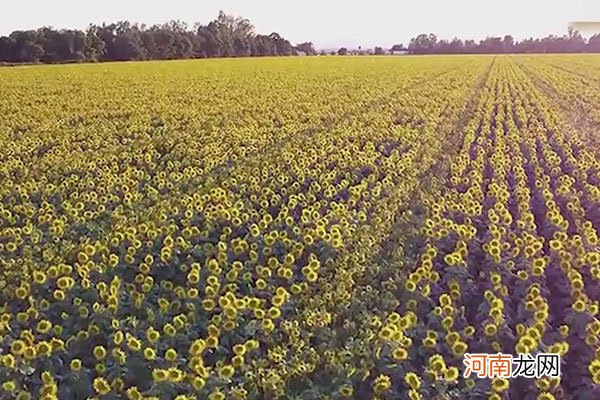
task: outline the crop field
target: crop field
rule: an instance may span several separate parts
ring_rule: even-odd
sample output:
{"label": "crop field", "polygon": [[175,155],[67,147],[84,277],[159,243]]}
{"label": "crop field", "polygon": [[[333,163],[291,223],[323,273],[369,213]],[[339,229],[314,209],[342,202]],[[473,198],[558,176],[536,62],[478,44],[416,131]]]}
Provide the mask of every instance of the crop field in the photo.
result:
{"label": "crop field", "polygon": [[[268,399],[600,399],[600,56],[499,56],[347,57],[265,58],[0,68],[0,399],[175,399],[179,400]],[[560,378],[483,378],[463,376],[465,353],[559,353],[562,360]]]}

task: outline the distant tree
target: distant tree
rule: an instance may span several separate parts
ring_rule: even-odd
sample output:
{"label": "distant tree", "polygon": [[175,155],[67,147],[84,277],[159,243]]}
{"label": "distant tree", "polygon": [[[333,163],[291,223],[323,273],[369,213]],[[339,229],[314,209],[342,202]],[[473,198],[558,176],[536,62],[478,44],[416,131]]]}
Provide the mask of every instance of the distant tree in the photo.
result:
{"label": "distant tree", "polygon": [[586,51],[593,53],[600,53],[600,34],[597,34],[589,38],[587,46]]}
{"label": "distant tree", "polygon": [[38,32],[36,31],[31,30],[27,31],[14,31],[9,37],[9,42],[12,48],[11,54],[12,62],[39,62],[44,54],[43,43]]}
{"label": "distant tree", "polygon": [[475,41],[470,39],[471,40],[466,40],[464,43],[464,53],[470,54],[478,52],[477,51],[477,45]]}
{"label": "distant tree", "polygon": [[567,49],[570,52],[581,52],[585,51],[586,46],[586,42],[585,40],[578,31],[571,28],[570,27],[568,31],[567,44]]}
{"label": "distant tree", "polygon": [[509,53],[513,52],[514,48],[514,38],[510,35],[505,35],[503,41],[503,49],[505,53]]}
{"label": "distant tree", "polygon": [[404,48],[402,44],[394,44],[390,50],[391,51],[400,51],[404,50]]}
{"label": "distant tree", "polygon": [[97,29],[94,25],[90,25],[86,31],[85,36],[85,57],[87,60],[96,61],[100,60],[106,52],[106,44],[97,34]]}
{"label": "distant tree", "polygon": [[194,57],[195,55],[194,35],[190,33],[186,23],[179,21],[171,21],[161,27],[163,32],[167,33],[166,37],[170,36],[169,45],[167,48],[168,58],[173,59],[185,59]]}
{"label": "distant tree", "polygon": [[254,34],[254,27],[247,19],[228,15],[221,10],[216,20],[211,22],[209,26],[219,46],[221,55],[227,57],[238,56],[247,56],[251,55],[251,50],[250,39]]}
{"label": "distant tree", "polygon": [[262,56],[272,56],[277,55],[277,48],[275,44],[272,40],[270,36],[264,35],[257,35],[256,39],[257,49],[257,55]]}
{"label": "distant tree", "polygon": [[450,55],[451,54],[457,54],[464,53],[465,51],[465,46],[462,40],[458,38],[454,38],[449,44],[448,47]]}
{"label": "distant tree", "polygon": [[222,57],[221,49],[216,35],[216,31],[214,26],[201,26],[203,25],[197,27],[198,48],[197,51],[198,57]]}
{"label": "distant tree", "polygon": [[543,47],[542,49],[541,41],[537,39],[529,38],[530,39],[525,39],[515,44],[515,52],[520,53],[527,53],[544,52]]}
{"label": "distant tree", "polygon": [[64,30],[58,31],[48,27],[38,29],[37,34],[37,40],[44,52],[39,61],[46,62],[78,61],[86,59],[86,37],[84,32],[76,30]]}
{"label": "distant tree", "polygon": [[375,47],[374,52],[375,55],[384,55],[385,53],[384,49],[381,47]]}
{"label": "distant tree", "polygon": [[340,48],[337,52],[338,55],[344,56],[348,54],[348,49],[344,47]]}
{"label": "distant tree", "polygon": [[16,54],[16,43],[13,37],[0,37],[0,61],[9,62],[18,62]]}
{"label": "distant tree", "polygon": [[436,53],[438,43],[436,35],[432,34],[421,34],[411,40],[408,48],[411,54],[427,54]]}
{"label": "distant tree", "polygon": [[292,55],[296,52],[293,47],[289,41],[282,38],[278,33],[274,32],[269,35],[270,40],[275,44],[276,52],[277,55],[283,55],[287,56]]}
{"label": "distant tree", "polygon": [[108,48],[108,53],[112,52],[111,56],[111,60],[123,61],[132,60],[142,60],[146,58],[145,50],[141,38],[141,33],[137,25],[133,25],[128,21],[120,21],[115,26],[115,36],[111,47]]}
{"label": "distant tree", "polygon": [[503,53],[504,49],[503,45],[502,38],[498,37],[489,37],[479,42],[479,51],[477,52],[490,54],[497,53]]}
{"label": "distant tree", "polygon": [[305,43],[301,43],[296,46],[296,50],[300,51],[308,55],[312,55],[316,54],[316,51],[312,42],[303,42]]}
{"label": "distant tree", "polygon": [[146,53],[140,29],[137,25],[133,25],[127,21],[122,21],[115,23],[101,26],[96,28],[95,34],[105,43],[105,51],[102,56],[102,60],[109,61],[118,61],[141,60],[146,58]]}
{"label": "distant tree", "polygon": [[451,45],[449,41],[444,39],[443,39],[439,41],[438,42],[436,46],[437,47],[436,52],[447,54],[452,53],[451,49]]}

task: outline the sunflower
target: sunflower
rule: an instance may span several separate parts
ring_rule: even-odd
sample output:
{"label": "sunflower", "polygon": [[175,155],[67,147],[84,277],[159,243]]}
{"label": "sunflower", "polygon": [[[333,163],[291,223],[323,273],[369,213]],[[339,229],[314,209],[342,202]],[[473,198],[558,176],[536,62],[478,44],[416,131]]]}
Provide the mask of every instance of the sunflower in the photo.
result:
{"label": "sunflower", "polygon": [[143,350],[143,352],[144,358],[149,361],[152,361],[156,359],[156,353],[154,349],[147,347]]}
{"label": "sunflower", "polygon": [[98,360],[103,360],[106,356],[107,353],[105,348],[102,346],[96,346],[95,348],[94,346],[93,353],[94,357]]}
{"label": "sunflower", "polygon": [[555,400],[555,398],[553,394],[545,391],[546,392],[540,392],[538,395],[536,399],[539,400]]}
{"label": "sunflower", "polygon": [[408,353],[406,349],[402,347],[397,347],[392,353],[392,358],[397,361],[402,361],[407,359],[408,357]]}
{"label": "sunflower", "polygon": [[497,331],[497,326],[494,324],[486,324],[484,328],[484,332],[486,336],[492,336],[496,335]]}
{"label": "sunflower", "polygon": [[163,369],[154,369],[152,373],[153,379],[156,382],[163,382],[167,380],[168,378],[168,371],[167,371]]}
{"label": "sunflower", "polygon": [[108,381],[101,377],[99,377],[94,379],[93,383],[93,387],[96,393],[102,396],[107,394],[111,391],[111,387]]}
{"label": "sunflower", "polygon": [[452,350],[453,354],[457,357],[459,357],[463,356],[466,352],[468,348],[467,344],[459,340],[452,345]]}
{"label": "sunflower", "polygon": [[457,367],[448,367],[444,372],[444,380],[447,382],[454,382],[458,379],[459,375],[459,371]]}
{"label": "sunflower", "polygon": [[22,355],[27,347],[27,346],[23,340],[17,339],[12,342],[10,347],[11,349],[12,354],[17,355]]}
{"label": "sunflower", "polygon": [[379,335],[379,337],[384,340],[388,340],[387,341],[391,340],[394,332],[393,328],[389,326],[385,326],[380,330]]}
{"label": "sunflower", "polygon": [[572,304],[572,306],[573,310],[579,313],[581,313],[585,312],[586,308],[586,304],[583,300],[579,299]]}
{"label": "sunflower", "polygon": [[354,392],[354,388],[350,385],[346,384],[347,385],[342,385],[339,390],[339,393],[341,397],[345,398],[349,398],[353,396]]}
{"label": "sunflower", "polygon": [[414,390],[418,390],[419,389],[421,385],[421,381],[419,377],[413,372],[408,372],[404,377],[404,381],[410,388]]}
{"label": "sunflower", "polygon": [[14,369],[16,365],[16,361],[15,357],[11,354],[7,354],[3,356],[0,356],[2,363],[6,368],[10,369]]}
{"label": "sunflower", "polygon": [[443,371],[446,367],[444,359],[440,354],[435,354],[429,358],[429,365],[432,370],[436,372],[440,372]]}
{"label": "sunflower", "polygon": [[28,392],[22,391],[18,393],[16,397],[16,400],[31,400],[31,394]]}
{"label": "sunflower", "polygon": [[35,347],[31,346],[27,346],[24,350],[23,355],[24,358],[28,360],[32,360],[36,358],[37,354],[37,351]]}
{"label": "sunflower", "polygon": [[46,357],[50,355],[52,351],[52,347],[51,344],[46,341],[39,341],[36,346],[36,350],[37,354],[41,356]]}
{"label": "sunflower", "polygon": [[230,380],[233,376],[235,372],[235,370],[233,366],[229,365],[224,365],[223,367],[219,368],[218,373],[219,377],[226,380]]}
{"label": "sunflower", "polygon": [[375,379],[373,389],[376,394],[382,394],[390,389],[391,385],[391,380],[389,376],[385,375],[380,375]]}
{"label": "sunflower", "polygon": [[3,382],[2,387],[3,390],[7,392],[11,393],[15,391],[17,387],[16,384],[13,380],[11,380]]}
{"label": "sunflower", "polygon": [[192,378],[191,386],[197,391],[199,391],[203,389],[206,383],[205,379],[199,376],[196,376]]}
{"label": "sunflower", "polygon": [[182,382],[185,377],[184,373],[179,369],[177,368],[169,368],[167,371],[167,378],[170,382],[177,383]]}
{"label": "sunflower", "polygon": [[492,388],[494,391],[499,393],[508,390],[509,386],[509,382],[507,379],[503,378],[493,378],[491,384]]}
{"label": "sunflower", "polygon": [[178,355],[175,349],[170,348],[166,350],[165,355],[165,359],[170,362],[174,362],[177,359]]}
{"label": "sunflower", "polygon": [[441,324],[442,322],[442,326],[447,332],[453,326],[454,322],[453,317],[451,316],[447,316],[443,318]]}
{"label": "sunflower", "polygon": [[225,394],[224,394],[220,391],[217,389],[209,394],[208,399],[209,400],[225,400],[226,398]]}

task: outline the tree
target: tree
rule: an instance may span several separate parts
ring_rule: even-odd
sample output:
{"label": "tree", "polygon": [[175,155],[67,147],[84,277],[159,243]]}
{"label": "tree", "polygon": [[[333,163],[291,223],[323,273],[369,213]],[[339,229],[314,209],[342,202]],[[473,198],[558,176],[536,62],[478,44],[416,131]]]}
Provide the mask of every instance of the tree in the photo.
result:
{"label": "tree", "polygon": [[39,58],[43,62],[52,62],[79,61],[86,59],[86,36],[84,32],[76,30],[64,30],[58,31],[51,28],[41,28],[37,30],[38,36],[38,41],[44,50],[44,54]]}
{"label": "tree", "polygon": [[264,56],[270,56],[277,55],[277,49],[275,44],[272,40],[270,36],[264,35],[257,35],[255,41],[256,39],[256,44],[257,54],[255,55]]}
{"label": "tree", "polygon": [[437,39],[436,35],[432,34],[420,34],[415,38],[411,39],[409,46],[409,52],[412,54],[430,54],[436,52],[437,43]]}
{"label": "tree", "polygon": [[18,62],[16,54],[16,43],[13,37],[0,37],[0,61],[9,62]]}
{"label": "tree", "polygon": [[348,49],[344,47],[343,47],[339,49],[337,53],[339,55],[344,56],[348,54]]}
{"label": "tree", "polygon": [[316,51],[312,42],[305,42],[297,45],[296,48],[297,51],[300,51],[308,55],[312,55],[316,54]]}
{"label": "tree", "polygon": [[514,48],[514,38],[510,35],[505,35],[503,41],[503,48],[505,53],[509,53],[513,52]]}
{"label": "tree", "polygon": [[458,38],[454,38],[449,44],[449,53],[452,54],[459,54],[464,52],[465,50],[465,46],[462,40]]}
{"label": "tree", "polygon": [[277,55],[284,55],[288,56],[294,54],[294,50],[290,42],[281,37],[278,33],[274,32],[269,35],[270,40],[275,44],[276,52]]}
{"label": "tree", "polygon": [[199,51],[199,57],[221,57],[222,54],[220,46],[216,36],[216,32],[214,26],[208,25],[210,26],[199,26],[197,31]]}
{"label": "tree", "polygon": [[381,47],[375,47],[374,52],[375,55],[384,55],[385,53],[383,48]]}
{"label": "tree", "polygon": [[464,43],[464,53],[471,54],[476,53],[477,51],[477,45],[475,41],[473,40],[466,40]]}
{"label": "tree", "polygon": [[593,53],[600,53],[600,34],[597,34],[589,38],[587,46],[586,51]]}
{"label": "tree", "polygon": [[484,53],[492,54],[496,53],[503,53],[504,49],[502,39],[499,37],[489,37],[479,42],[479,52]]}
{"label": "tree", "polygon": [[437,47],[436,52],[447,54],[451,53],[451,46],[450,42],[444,39],[442,39],[437,43]]}
{"label": "tree", "polygon": [[581,52],[585,51],[586,46],[586,42],[585,40],[578,31],[571,28],[569,28],[567,42],[567,47],[570,51],[575,52]]}
{"label": "tree", "polygon": [[140,31],[137,25],[133,25],[127,21],[121,21],[116,24],[111,25],[110,27],[113,31],[113,37],[111,42],[107,44],[107,52],[109,55],[111,60],[119,61],[140,60],[145,59],[145,51],[141,37]]}
{"label": "tree", "polygon": [[13,58],[14,62],[39,62],[44,54],[44,49],[38,32],[30,30],[28,31],[15,31],[9,36],[10,40],[13,44]]}
{"label": "tree", "polygon": [[106,45],[104,41],[96,34],[97,29],[94,25],[90,25],[86,31],[85,40],[85,49],[84,53],[87,60],[96,61],[100,60],[104,55],[106,51]]}

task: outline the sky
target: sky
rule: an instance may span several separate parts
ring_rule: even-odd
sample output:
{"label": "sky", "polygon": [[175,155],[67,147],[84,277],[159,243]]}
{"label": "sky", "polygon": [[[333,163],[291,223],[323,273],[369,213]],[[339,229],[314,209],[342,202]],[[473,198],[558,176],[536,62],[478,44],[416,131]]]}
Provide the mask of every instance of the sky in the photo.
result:
{"label": "sky", "polygon": [[488,36],[503,36],[510,33],[517,39],[566,33],[570,21],[600,21],[600,0],[504,0],[500,1],[470,0],[371,0],[367,1],[313,0],[292,1],[277,0],[161,0],[105,0],[94,2],[67,0],[26,0],[4,4],[0,13],[0,34],[4,35],[18,29],[32,29],[44,26],[59,28],[84,28],[90,23],[112,22],[125,19],[146,24],[161,23],[175,19],[190,23],[199,22],[206,23],[215,18],[220,10],[247,18],[254,24],[257,33],[277,32],[294,44],[311,40],[318,49],[346,46],[357,47],[391,46],[396,43],[408,44],[409,40],[420,33],[434,33],[440,38],[482,39]]}

